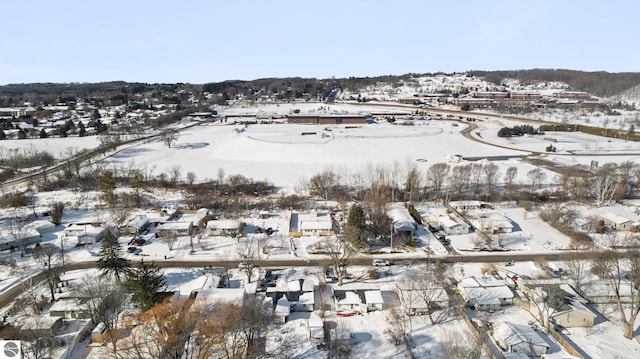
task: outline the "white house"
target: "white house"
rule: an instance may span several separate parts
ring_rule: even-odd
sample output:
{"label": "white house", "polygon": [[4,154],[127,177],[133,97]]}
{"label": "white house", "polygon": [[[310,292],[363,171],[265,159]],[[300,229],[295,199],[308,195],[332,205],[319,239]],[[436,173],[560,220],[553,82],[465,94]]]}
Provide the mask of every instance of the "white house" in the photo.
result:
{"label": "white house", "polygon": [[[39,242],[41,238],[41,234],[35,229],[33,227],[25,226],[22,235],[23,240],[22,241],[25,247],[35,243]],[[0,250],[15,249],[19,248],[18,244],[15,238],[9,233],[3,231],[0,235]]]}
{"label": "white house", "polygon": [[241,233],[242,227],[242,222],[238,220],[229,219],[227,220],[212,220],[207,222],[207,229],[210,235],[217,236],[231,236],[236,235]]}
{"label": "white house", "polygon": [[315,300],[315,296],[313,292],[305,292],[299,296],[297,301],[291,303],[293,311],[300,312],[311,312],[314,310]]}
{"label": "white house", "polygon": [[149,218],[143,215],[137,215],[133,218],[126,224],[122,227],[122,231],[128,234],[138,235],[139,234],[146,230],[150,223]]}
{"label": "white house", "polygon": [[365,300],[367,307],[367,311],[383,310],[384,301],[380,290],[370,290],[364,292]]}
{"label": "white house", "polygon": [[633,222],[631,219],[615,214],[611,212],[606,212],[608,213],[601,214],[600,217],[604,222],[605,226],[618,231],[627,231],[631,229]]}
{"label": "white house", "polygon": [[469,233],[470,228],[468,224],[464,222],[459,222],[452,219],[448,216],[442,216],[438,218],[438,223],[448,235],[465,234]]}
{"label": "white house", "polygon": [[77,245],[89,244],[93,244],[98,242],[103,239],[106,228],[98,226],[94,226],[90,224],[71,224],[64,229],[65,237],[70,238],[77,238]]}
{"label": "white house", "polygon": [[296,228],[298,235],[307,236],[330,236],[334,234],[333,229],[333,223],[329,213],[313,211],[309,213],[298,213],[296,214],[292,213],[292,220],[297,219],[297,223],[291,228]]}
{"label": "white house", "polygon": [[513,225],[509,219],[505,216],[497,212],[487,212],[484,211],[480,212],[476,212],[471,220],[470,220],[473,225],[484,232],[494,233],[509,233],[513,232]]}
{"label": "white house", "polygon": [[48,233],[49,233],[55,230],[55,226],[51,221],[45,220],[38,220],[29,224],[28,226],[33,228],[41,234]]}
{"label": "white house", "polygon": [[164,222],[159,224],[156,228],[156,232],[160,237],[167,233],[174,233],[178,236],[187,236],[192,234],[193,228],[193,221],[170,221]]}
{"label": "white house", "polygon": [[502,305],[508,305],[513,303],[514,294],[504,281],[497,280],[492,277],[478,277],[474,276],[465,278],[458,283],[458,289],[463,298],[467,301],[468,305],[478,310],[485,311],[499,311]]}
{"label": "white house", "polygon": [[470,200],[466,201],[450,201],[448,205],[452,208],[458,211],[475,210],[480,209],[482,205],[483,204],[479,201],[473,200]]}
{"label": "white house", "polygon": [[363,304],[361,298],[356,293],[351,291],[346,291],[348,292],[344,292],[344,298],[340,298],[336,297],[335,300],[335,311],[338,312],[348,311],[361,312],[363,311]]}
{"label": "white house", "polygon": [[[419,288],[414,285],[404,281],[396,282],[396,291],[398,294],[402,307],[407,315],[417,315],[429,313],[431,311],[438,308],[444,308],[448,306],[449,298],[444,288],[439,286],[435,286],[429,289]],[[428,296],[421,295],[423,291],[428,291]]]}
{"label": "white house", "polygon": [[399,206],[392,206],[387,212],[388,216],[392,219],[393,232],[399,234],[403,234],[409,236],[413,236],[417,228],[416,222],[405,207]]}

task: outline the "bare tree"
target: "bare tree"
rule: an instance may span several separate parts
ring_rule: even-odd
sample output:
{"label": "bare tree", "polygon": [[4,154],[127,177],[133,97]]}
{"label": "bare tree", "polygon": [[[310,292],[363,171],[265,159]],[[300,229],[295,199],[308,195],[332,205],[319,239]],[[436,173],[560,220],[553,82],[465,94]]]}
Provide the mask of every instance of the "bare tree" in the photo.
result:
{"label": "bare tree", "polygon": [[338,185],[339,178],[337,174],[331,170],[327,169],[320,174],[314,176],[310,178],[309,182],[309,186],[310,194],[318,196],[325,200],[331,199]]}
{"label": "bare tree", "polygon": [[190,171],[191,172],[187,172],[186,176],[189,186],[193,186],[194,183],[196,179],[196,175],[195,173]]}
{"label": "bare tree", "polygon": [[38,244],[34,250],[33,257],[40,266],[45,276],[45,280],[50,291],[51,298],[51,302],[55,302],[55,292],[56,286],[59,281],[59,277],[57,273],[58,262],[60,253],[60,249],[55,245],[48,243]]}
{"label": "bare tree", "polygon": [[160,137],[165,145],[169,148],[171,148],[171,145],[178,140],[179,136],[178,130],[170,129],[166,130],[161,133]]}
{"label": "bare tree", "polygon": [[451,174],[448,178],[449,183],[451,192],[458,195],[468,188],[469,178],[470,180],[471,164],[466,165],[458,166],[452,168]]}
{"label": "bare tree", "polygon": [[488,196],[490,200],[491,198],[496,184],[500,175],[499,167],[493,163],[486,163],[482,168],[484,179],[485,185],[487,186]]}
{"label": "bare tree", "polygon": [[579,255],[575,252],[570,251],[565,253],[562,253],[560,257],[563,262],[566,269],[574,287],[582,292],[582,287],[585,279],[589,273],[589,260],[586,259]]}
{"label": "bare tree", "polygon": [[429,167],[427,171],[426,176],[427,183],[431,185],[433,191],[436,196],[440,193],[443,187],[447,174],[449,173],[450,167],[447,163],[435,163]]}
{"label": "bare tree", "polygon": [[423,270],[415,270],[408,273],[403,285],[413,294],[408,294],[416,297],[413,299],[421,303],[424,307],[432,325],[434,325],[446,316],[446,311],[442,311],[438,317],[434,317],[434,312],[438,307],[438,303],[442,301],[446,297],[446,293],[444,289],[444,274],[440,265],[434,266],[429,265]]}
{"label": "bare tree", "polygon": [[175,186],[177,183],[181,175],[181,166],[177,164],[172,166],[168,169],[168,177],[171,183]]}
{"label": "bare tree", "polygon": [[504,181],[506,188],[508,191],[512,191],[513,187],[514,181],[517,176],[518,169],[514,166],[510,166],[507,170],[504,177]]}
{"label": "bare tree", "polygon": [[351,259],[357,252],[353,244],[336,236],[331,236],[324,241],[327,248],[327,253],[334,268],[335,273],[338,280],[338,286],[341,286],[347,271],[347,267]]}
{"label": "bare tree", "polygon": [[105,326],[107,334],[111,342],[114,352],[117,351],[117,344],[120,334],[120,313],[125,309],[127,301],[127,296],[123,294],[123,289],[113,280],[108,279],[103,276],[83,276],[81,280],[72,287],[78,297],[82,298],[90,313],[91,319],[94,324],[103,323]]}
{"label": "bare tree", "polygon": [[220,167],[219,169],[218,167],[217,176],[218,184],[220,185],[224,184],[225,174],[225,173],[224,169]]}
{"label": "bare tree", "polygon": [[257,243],[253,243],[249,241],[243,241],[238,247],[237,251],[242,261],[240,268],[245,274],[249,283],[251,282],[254,269],[257,265],[258,260],[260,251]]}
{"label": "bare tree", "polygon": [[408,165],[404,189],[404,200],[412,201],[420,196],[421,182],[421,176],[415,164],[413,163]]}
{"label": "bare tree", "polygon": [[613,198],[618,184],[616,171],[617,165],[613,163],[609,163],[597,169],[589,181],[589,190],[592,196],[596,200],[596,205],[600,206],[610,202]]}
{"label": "bare tree", "polygon": [[141,359],[151,358],[160,359],[179,359],[187,357],[192,351],[190,337],[197,326],[198,318],[202,314],[202,310],[191,310],[190,301],[179,300],[177,301],[167,301],[156,305],[148,311],[139,314],[137,318],[138,323],[130,332],[129,336],[118,343],[118,353],[121,357]]}
{"label": "bare tree", "polygon": [[17,247],[20,251],[23,258],[26,250],[28,236],[29,231],[22,219],[15,216],[9,221],[7,228],[10,236],[15,242]]}
{"label": "bare tree", "polygon": [[[624,328],[624,337],[628,339],[633,339],[635,323],[640,310],[640,293],[638,289],[640,286],[640,252],[636,249],[629,250],[624,253],[619,253],[610,249],[599,253],[595,258],[592,267],[592,272],[609,282],[620,316],[620,320]],[[625,299],[625,293],[629,294]]]}
{"label": "bare tree", "polygon": [[163,230],[165,231],[160,231],[160,233],[158,233],[160,239],[165,243],[166,243],[170,251],[174,249],[174,245],[176,244],[177,240],[177,235],[175,231],[167,230]]}
{"label": "bare tree", "polygon": [[542,184],[544,181],[546,177],[546,173],[544,172],[539,168],[535,168],[527,172],[527,176],[529,180],[531,193],[535,192],[535,190],[540,189]]}

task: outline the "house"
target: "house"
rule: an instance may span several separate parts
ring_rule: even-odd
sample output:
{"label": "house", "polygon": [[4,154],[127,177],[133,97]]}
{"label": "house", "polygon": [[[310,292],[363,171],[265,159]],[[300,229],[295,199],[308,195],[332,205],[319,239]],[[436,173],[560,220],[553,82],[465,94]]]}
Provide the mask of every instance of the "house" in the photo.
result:
{"label": "house", "polygon": [[583,303],[577,300],[571,300],[566,309],[556,312],[551,315],[551,318],[555,324],[565,328],[576,327],[590,327],[594,326],[597,315]]}
{"label": "house", "polygon": [[49,233],[54,231],[56,226],[51,222],[47,220],[38,220],[29,224],[28,226],[33,228],[41,234]]}
{"label": "house", "polygon": [[438,218],[438,224],[442,227],[446,234],[450,235],[459,234],[465,234],[469,233],[470,228],[468,224],[464,222],[459,222],[452,219],[448,216],[442,216]]}
{"label": "house", "polygon": [[481,311],[495,311],[500,310],[503,305],[508,305],[513,304],[514,295],[511,289],[507,286],[506,282],[497,280],[492,277],[478,277],[474,276],[465,278],[458,283],[458,290],[469,306]]}
{"label": "house", "polygon": [[311,313],[308,320],[308,324],[310,340],[312,344],[317,345],[324,343],[324,327],[323,322],[319,315],[315,313]]}
{"label": "house", "polygon": [[494,330],[494,337],[503,348],[509,352],[521,353],[529,356],[530,357],[539,357],[548,352],[550,348],[550,346],[540,333],[529,326],[511,323],[507,322],[497,326]]}
{"label": "house", "polygon": [[243,223],[238,220],[229,219],[227,220],[212,220],[207,222],[207,230],[210,235],[215,236],[234,236],[238,235],[242,233]]}
{"label": "house", "polygon": [[[42,236],[37,230],[29,226],[25,226],[23,230],[19,231],[22,238],[22,242],[25,247],[35,243],[39,242]],[[11,250],[18,249],[19,247],[18,243],[13,235],[5,231],[0,232],[0,250]]]}
{"label": "house", "polygon": [[578,218],[577,220],[576,218],[574,225],[574,229],[579,232],[592,233],[594,232],[596,227],[596,223],[593,219],[589,218]]}
{"label": "house", "polygon": [[434,309],[447,307],[449,302],[449,298],[444,288],[439,286],[434,286],[428,289],[422,288],[412,282],[401,281],[396,284],[396,291],[400,300],[402,307],[407,315],[419,315],[428,313]]}
{"label": "house", "polygon": [[302,292],[313,292],[315,287],[315,284],[313,280],[309,278],[305,278],[303,281],[302,286]]}
{"label": "house", "polygon": [[128,222],[128,223],[121,227],[121,233],[136,235],[140,234],[147,229],[150,223],[149,218],[143,215],[137,215]]}
{"label": "house", "polygon": [[333,229],[333,222],[329,213],[312,211],[308,213],[303,213],[291,212],[289,235],[294,237],[307,236],[330,236],[334,234]]}
{"label": "house", "polygon": [[344,292],[344,297],[338,297],[336,294],[335,301],[335,312],[363,312],[367,307],[363,308],[363,304],[361,298],[356,293],[351,291],[346,291],[348,292]]}
{"label": "house", "polygon": [[405,207],[401,206],[393,206],[386,212],[391,219],[392,223],[393,233],[401,236],[410,237],[414,236],[417,229],[416,222],[409,212]]}
{"label": "house", "polygon": [[292,301],[291,304],[292,310],[298,312],[311,312],[314,310],[315,300],[315,296],[313,292],[305,292],[299,296],[297,301]]}
{"label": "house", "polygon": [[287,320],[290,314],[291,310],[291,304],[286,297],[283,296],[283,297],[278,300],[275,307],[274,311],[274,315],[278,322],[284,324]]}
{"label": "house", "polygon": [[482,207],[482,203],[479,201],[473,200],[470,200],[466,201],[452,201],[448,203],[449,206],[457,211],[477,210]]}
{"label": "house", "polygon": [[45,316],[34,316],[26,319],[22,326],[20,330],[35,335],[42,337],[50,337],[54,336],[62,329],[63,325],[63,320],[61,317]]}
{"label": "house", "polygon": [[93,244],[98,242],[104,238],[104,234],[106,230],[104,227],[96,226],[89,224],[71,224],[64,229],[65,237],[70,238],[77,238],[77,244],[80,245],[89,244]]}
{"label": "house", "polygon": [[471,218],[471,223],[477,228],[486,233],[498,234],[499,233],[509,233],[513,232],[513,225],[509,219],[505,216],[497,212],[489,212],[484,211],[480,212],[474,212],[472,220]]}
{"label": "house", "polygon": [[384,301],[380,290],[370,290],[364,292],[365,300],[367,307],[367,312],[372,311],[383,310]]}
{"label": "house", "polygon": [[161,237],[162,237],[170,233],[176,234],[174,235],[179,236],[187,236],[193,233],[193,221],[170,221],[164,222],[159,224],[156,228],[156,233]]}
{"label": "house", "polygon": [[53,303],[49,309],[49,316],[56,317],[60,317],[66,319],[91,319],[91,313],[87,304],[82,303],[79,298],[62,298]]}
{"label": "house", "polygon": [[600,217],[604,222],[605,226],[617,231],[628,231],[632,228],[633,222],[631,219],[615,214],[611,212],[606,212],[608,213],[601,214]]}

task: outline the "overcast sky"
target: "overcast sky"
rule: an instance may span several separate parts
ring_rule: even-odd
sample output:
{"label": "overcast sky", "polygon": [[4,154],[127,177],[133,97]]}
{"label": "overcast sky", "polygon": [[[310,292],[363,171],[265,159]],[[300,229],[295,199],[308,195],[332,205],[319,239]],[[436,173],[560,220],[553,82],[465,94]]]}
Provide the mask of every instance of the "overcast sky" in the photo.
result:
{"label": "overcast sky", "polygon": [[469,70],[506,70],[540,68],[560,68],[591,71],[640,72],[640,51],[637,20],[640,8],[639,1],[544,0],[528,1],[499,0],[437,1],[369,0],[279,1],[275,0],[175,1],[114,0],[106,1],[24,0],[4,2],[0,8],[0,84],[38,82],[92,82],[118,80],[137,82],[178,82],[201,83],[238,79],[247,80],[268,77],[314,77],[319,78],[437,72],[463,72]]}

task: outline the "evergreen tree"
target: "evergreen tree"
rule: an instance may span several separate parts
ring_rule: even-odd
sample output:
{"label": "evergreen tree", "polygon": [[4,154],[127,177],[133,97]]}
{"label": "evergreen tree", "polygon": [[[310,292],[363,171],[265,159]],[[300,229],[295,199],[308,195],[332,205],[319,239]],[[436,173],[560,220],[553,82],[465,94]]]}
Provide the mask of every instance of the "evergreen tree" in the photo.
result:
{"label": "evergreen tree", "polygon": [[25,131],[21,128],[19,128],[18,137],[18,139],[26,139],[26,135]]}
{"label": "evergreen tree", "polygon": [[84,124],[81,122],[79,122],[78,125],[78,133],[80,137],[81,137],[85,136],[86,132],[86,130]]}
{"label": "evergreen tree", "polygon": [[369,234],[366,227],[366,215],[362,207],[358,204],[353,204],[350,209],[346,225],[342,232],[342,239],[346,240],[356,247],[362,247],[366,245]]}
{"label": "evergreen tree", "polygon": [[5,130],[0,130],[0,140],[3,140],[7,138],[5,137],[7,137],[5,132],[3,131]]}
{"label": "evergreen tree", "polygon": [[162,295],[160,292],[166,288],[166,280],[164,276],[160,271],[159,266],[153,262],[147,263],[140,261],[136,268],[132,269],[127,276],[126,286],[132,294],[132,300],[136,303],[142,311],[146,311],[150,309],[162,299]]}
{"label": "evergreen tree", "polygon": [[114,277],[118,283],[130,272],[130,261],[123,257],[123,252],[122,247],[115,236],[107,229],[104,236],[100,253],[100,257],[97,262],[100,269],[104,275]]}
{"label": "evergreen tree", "polygon": [[112,204],[115,199],[115,195],[114,191],[116,187],[116,181],[111,171],[105,171],[100,179],[100,188],[108,202]]}
{"label": "evergreen tree", "polygon": [[39,133],[40,138],[47,138],[48,136],[48,135],[44,129],[41,129],[40,134]]}
{"label": "evergreen tree", "polygon": [[358,204],[353,204],[349,210],[349,214],[347,220],[347,225],[357,228],[361,230],[366,229],[366,216],[364,211],[362,207]]}

